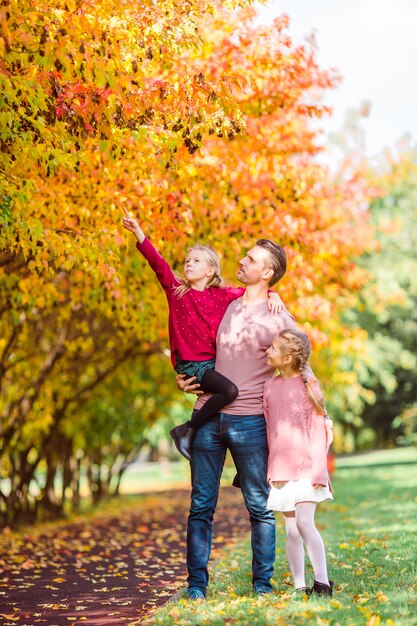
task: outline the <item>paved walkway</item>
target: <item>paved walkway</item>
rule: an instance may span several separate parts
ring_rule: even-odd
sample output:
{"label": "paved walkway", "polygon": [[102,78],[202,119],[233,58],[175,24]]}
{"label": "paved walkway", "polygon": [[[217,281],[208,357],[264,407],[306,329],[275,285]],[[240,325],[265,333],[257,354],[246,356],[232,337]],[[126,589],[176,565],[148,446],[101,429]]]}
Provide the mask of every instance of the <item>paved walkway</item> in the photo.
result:
{"label": "paved walkway", "polygon": [[[145,497],[134,507],[130,505],[116,514],[102,513],[77,523],[52,525],[27,531],[25,535],[0,535],[0,625],[5,626],[67,626],[71,624],[93,626],[127,626],[134,621],[144,618],[185,585],[186,520],[189,507],[189,490],[177,490]],[[221,489],[218,509],[215,520],[212,560],[219,558],[221,548],[242,538],[249,530],[249,523],[240,490],[230,487]]]}

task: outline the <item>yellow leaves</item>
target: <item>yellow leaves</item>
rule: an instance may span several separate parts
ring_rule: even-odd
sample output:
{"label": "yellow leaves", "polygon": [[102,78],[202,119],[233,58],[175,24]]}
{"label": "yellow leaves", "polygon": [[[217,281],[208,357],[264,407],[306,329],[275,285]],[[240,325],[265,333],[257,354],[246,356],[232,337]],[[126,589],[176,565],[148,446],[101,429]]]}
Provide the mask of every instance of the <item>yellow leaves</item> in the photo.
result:
{"label": "yellow leaves", "polygon": [[370,599],[370,595],[366,593],[364,593],[354,596],[354,598],[355,602],[359,605],[363,605],[367,603]]}
{"label": "yellow leaves", "polygon": [[381,592],[377,592],[376,595],[377,601],[381,603],[385,603],[390,601],[389,600],[387,596],[383,593]]}
{"label": "yellow leaves", "polygon": [[38,308],[43,309],[45,306],[45,298],[44,296],[40,296],[36,299],[35,304]]}
{"label": "yellow leaves", "polygon": [[303,610],[305,611],[301,611],[299,615],[304,618],[309,619],[315,617],[315,612],[310,610]]}
{"label": "yellow leaves", "polygon": [[179,616],[179,612],[178,607],[174,606],[170,612],[169,614],[172,616],[175,621],[177,621]]}

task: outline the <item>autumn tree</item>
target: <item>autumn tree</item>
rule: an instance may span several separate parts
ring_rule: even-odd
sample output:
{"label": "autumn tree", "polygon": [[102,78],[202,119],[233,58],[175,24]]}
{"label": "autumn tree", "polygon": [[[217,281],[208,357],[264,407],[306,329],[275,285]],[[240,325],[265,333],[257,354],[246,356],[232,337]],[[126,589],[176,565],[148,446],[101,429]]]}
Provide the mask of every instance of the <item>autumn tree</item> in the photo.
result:
{"label": "autumn tree", "polygon": [[52,504],[56,472],[62,462],[58,449],[71,457],[74,443],[64,427],[65,417],[76,415],[94,391],[126,361],[160,352],[165,330],[156,328],[142,341],[140,330],[154,317],[138,301],[131,284],[137,262],[124,272],[124,283],[118,276],[120,237],[114,229],[125,194],[136,194],[143,181],[159,188],[158,178],[176,159],[177,150],[192,151],[176,120],[183,114],[190,132],[198,125],[196,140],[200,141],[211,123],[227,124],[234,105],[222,85],[208,97],[194,68],[181,64],[181,52],[200,43],[199,23],[203,14],[214,14],[222,3],[144,3],[109,1],[96,6],[91,2],[20,2],[1,3],[1,151],[2,189],[1,193],[2,341],[1,473],[10,480],[2,494],[6,521],[33,505],[28,489],[40,462],[46,466],[46,483],[42,489],[44,504]]}
{"label": "autumn tree", "polygon": [[[310,129],[310,120],[329,113],[320,101],[322,92],[333,85],[338,77],[317,67],[313,45],[295,46],[287,32],[288,19],[284,16],[268,27],[253,26],[253,10],[233,11],[238,2],[134,2],[130,0],[109,0],[99,3],[57,0],[37,3],[23,0],[0,3],[1,38],[0,85],[1,241],[0,426],[1,510],[5,524],[46,509],[51,514],[62,513],[66,498],[78,499],[80,469],[86,469],[95,500],[108,490],[111,478],[139,449],[144,421],[151,421],[171,410],[174,386],[167,355],[166,308],[163,295],[137,252],[121,231],[120,221],[122,205],[139,216],[148,234],[175,267],[179,267],[189,241],[204,238],[222,253],[225,276],[232,279],[237,256],[260,235],[277,239],[288,248],[291,270],[279,290],[289,308],[310,333],[317,350],[327,350],[352,334],[336,317],[363,279],[352,260],[365,246],[364,189],[360,177],[334,179],[317,161],[317,132]],[[144,397],[155,399],[154,409],[142,411]],[[33,498],[32,484],[39,479],[39,497]],[[330,377],[332,370],[316,362],[317,368]]]}

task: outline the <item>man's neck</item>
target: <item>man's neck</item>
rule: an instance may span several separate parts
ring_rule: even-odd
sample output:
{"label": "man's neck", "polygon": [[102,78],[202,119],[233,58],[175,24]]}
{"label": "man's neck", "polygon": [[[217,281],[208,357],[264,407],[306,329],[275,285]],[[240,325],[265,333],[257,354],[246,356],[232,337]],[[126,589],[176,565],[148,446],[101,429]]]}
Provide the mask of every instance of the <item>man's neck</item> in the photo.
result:
{"label": "man's neck", "polygon": [[243,296],[243,302],[246,304],[259,304],[268,300],[268,286],[264,284],[258,284],[254,285],[246,285],[245,292]]}

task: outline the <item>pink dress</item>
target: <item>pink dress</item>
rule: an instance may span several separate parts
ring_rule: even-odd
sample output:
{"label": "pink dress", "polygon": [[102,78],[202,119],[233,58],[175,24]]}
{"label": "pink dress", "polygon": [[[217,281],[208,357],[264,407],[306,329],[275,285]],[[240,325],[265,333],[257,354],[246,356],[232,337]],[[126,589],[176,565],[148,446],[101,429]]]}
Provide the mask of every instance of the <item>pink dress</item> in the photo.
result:
{"label": "pink dress", "polygon": [[[327,468],[327,440],[324,416],[317,411],[308,396],[306,387],[300,375],[294,378],[285,378],[278,376],[265,383],[263,403],[266,422],[269,452],[268,463],[268,481],[279,485],[272,485],[267,507],[274,510],[293,511],[297,502],[308,501],[320,501],[332,498],[330,481]],[[321,392],[317,381],[313,379],[309,381],[317,400],[321,398]],[[325,485],[314,489],[313,484]]]}

